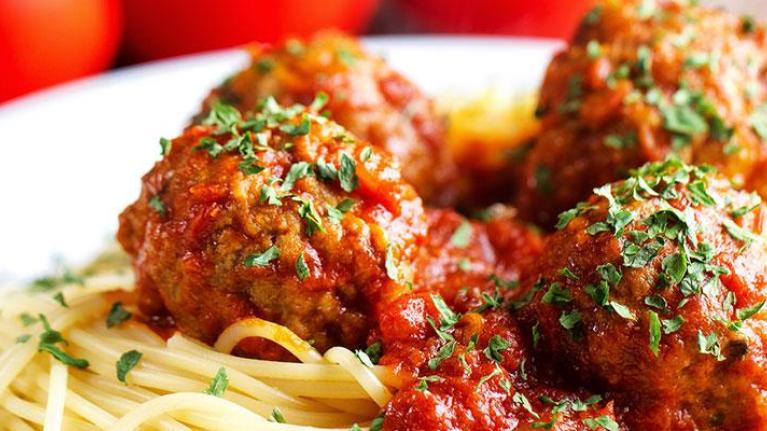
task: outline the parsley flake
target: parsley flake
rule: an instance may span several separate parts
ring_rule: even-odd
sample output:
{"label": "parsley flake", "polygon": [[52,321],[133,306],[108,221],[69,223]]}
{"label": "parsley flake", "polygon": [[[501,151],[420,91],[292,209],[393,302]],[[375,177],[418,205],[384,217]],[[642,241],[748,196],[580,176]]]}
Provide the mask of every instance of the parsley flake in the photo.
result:
{"label": "parsley flake", "polygon": [[116,363],[116,369],[117,377],[120,382],[127,383],[126,380],[127,375],[139,362],[142,356],[142,353],[136,350],[130,350],[130,351],[123,353],[119,359]]}
{"label": "parsley flake", "polygon": [[53,299],[63,307],[68,308],[69,308],[69,305],[68,305],[62,292],[57,292],[53,297]]}
{"label": "parsley flake", "polygon": [[225,367],[220,367],[216,374],[211,381],[208,388],[205,392],[210,395],[221,397],[225,392],[229,384],[229,381]]}
{"label": "parsley flake", "polygon": [[311,165],[306,162],[303,161],[292,164],[286,176],[285,177],[281,186],[281,192],[288,192],[292,190],[296,182],[300,179],[307,176],[311,174]]}
{"label": "parsley flake", "polygon": [[356,171],[356,163],[354,159],[343,151],[341,154],[341,165],[338,171],[338,178],[342,189],[347,192],[353,192],[358,186],[358,177]]}
{"label": "parsley flake", "polygon": [[467,221],[463,221],[456,229],[451,236],[449,241],[451,245],[460,248],[465,248],[469,244],[472,234],[473,229],[471,224]]}
{"label": "parsley flake", "polygon": [[653,311],[648,311],[649,325],[649,347],[653,354],[657,357],[659,354],[659,349],[661,337],[661,323],[657,313]]}
{"label": "parsley flake", "polygon": [[736,313],[737,318],[742,321],[748,319],[761,311],[764,306],[766,301],[762,301],[750,307],[738,309]]}
{"label": "parsley flake", "polygon": [[159,141],[159,142],[161,149],[161,156],[165,156],[165,155],[169,154],[170,150],[171,150],[172,142],[168,139],[161,137]]}
{"label": "parsley flake", "polygon": [[84,359],[76,358],[68,354],[59,348],[57,344],[62,343],[66,344],[66,339],[65,341],[60,332],[52,329],[47,319],[44,315],[40,314],[38,317],[42,323],[44,328],[44,332],[40,334],[39,338],[38,351],[42,352],[43,351],[47,352],[57,360],[69,366],[73,366],[82,369],[89,367],[89,362]]}
{"label": "parsley flake", "polygon": [[107,328],[111,328],[120,324],[132,317],[132,313],[124,309],[121,302],[115,302],[112,306],[106,320],[106,324]]}
{"label": "parsley flake", "polygon": [[503,352],[511,346],[508,341],[499,335],[495,335],[489,339],[487,348],[483,351],[486,357],[489,359],[499,363],[503,361]]}
{"label": "parsley flake", "polygon": [[275,246],[272,246],[263,252],[258,254],[252,254],[247,256],[244,261],[244,265],[248,267],[263,267],[267,265],[271,262],[279,257],[280,253],[279,249]]}
{"label": "parsley flake", "polygon": [[308,267],[305,261],[304,253],[301,252],[297,259],[295,264],[295,268],[296,274],[300,281],[304,281],[310,276],[310,272]]}
{"label": "parsley flake", "polygon": [[167,212],[166,206],[163,202],[159,196],[156,195],[151,197],[148,201],[148,206],[161,216],[165,216]]}

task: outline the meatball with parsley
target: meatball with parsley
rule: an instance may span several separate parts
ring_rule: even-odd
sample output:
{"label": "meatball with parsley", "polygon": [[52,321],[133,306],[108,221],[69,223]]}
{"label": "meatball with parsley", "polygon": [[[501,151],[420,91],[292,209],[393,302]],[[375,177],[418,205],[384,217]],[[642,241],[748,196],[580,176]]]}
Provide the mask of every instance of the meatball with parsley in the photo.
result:
{"label": "meatball with parsley", "polygon": [[322,111],[359,138],[391,153],[401,162],[403,177],[412,184],[427,204],[442,206],[454,203],[459,192],[455,183],[456,170],[448,153],[445,141],[443,119],[436,114],[432,102],[410,81],[387,65],[384,60],[365,51],[356,39],[337,33],[327,32],[318,34],[307,40],[289,39],[275,46],[256,45],[251,48],[252,64],[228,79],[211,93],[204,103],[203,111],[207,112],[216,100],[231,104],[244,112],[256,109],[266,97],[273,96],[277,101],[286,106],[296,103],[309,104],[317,93],[323,92],[329,96],[329,101]]}
{"label": "meatball with parsley", "polygon": [[[426,233],[426,223],[421,201],[411,186],[402,180],[399,169],[388,154],[355,138],[343,128],[317,113],[325,100],[320,95],[309,108],[298,105],[286,108],[269,98],[261,110],[245,116],[231,106],[214,104],[206,118],[173,141],[163,141],[163,157],[144,178],[140,198],[121,214],[118,239],[134,260],[140,308],[148,316],[170,315],[181,332],[211,343],[227,326],[250,315],[283,324],[321,351],[337,344],[351,348],[363,346],[378,309],[407,288],[407,281],[412,278],[413,245]],[[257,343],[242,353],[250,356],[279,357],[285,353]]]}
{"label": "meatball with parsley", "polygon": [[646,165],[633,172],[627,180],[597,188],[588,200],[559,215],[558,230],[547,239],[535,269],[523,284],[524,295],[516,301],[520,319],[528,329],[537,355],[554,360],[563,371],[593,389],[612,392],[631,429],[674,430],[751,430],[767,428],[765,394],[767,390],[767,313],[764,307],[767,296],[767,246],[764,235],[766,210],[758,195],[733,190],[726,178],[712,172],[712,167],[692,167],[676,159]]}
{"label": "meatball with parsley", "polygon": [[585,199],[593,188],[625,177],[629,170],[674,154],[689,163],[714,165],[738,187],[758,191],[767,197],[767,176],[763,175],[767,152],[767,36],[764,27],[747,17],[742,18],[684,1],[658,0],[603,1],[584,19],[571,44],[551,61],[542,86],[538,110],[543,128],[524,162],[516,202],[522,216],[549,228],[554,225],[558,213]]}

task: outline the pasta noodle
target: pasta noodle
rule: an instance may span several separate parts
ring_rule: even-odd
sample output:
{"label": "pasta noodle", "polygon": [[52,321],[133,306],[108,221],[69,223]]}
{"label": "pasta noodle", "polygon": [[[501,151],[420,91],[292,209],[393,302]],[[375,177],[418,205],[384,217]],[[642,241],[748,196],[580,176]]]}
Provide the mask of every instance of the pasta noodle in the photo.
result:
{"label": "pasta noodle", "polygon": [[[340,347],[332,348],[323,355],[285,327],[254,318],[236,323],[223,332],[213,348],[177,333],[165,341],[143,323],[130,319],[108,329],[106,321],[113,304],[108,297],[132,290],[133,278],[125,264],[107,266],[102,263],[82,271],[86,276],[34,291],[14,289],[2,299],[0,324],[0,430],[169,430],[252,430],[291,431],[366,429],[400,382],[386,367],[364,365],[350,350]],[[301,362],[282,362],[241,358],[229,353],[242,339],[259,336],[281,345]],[[136,364],[124,365],[124,383],[118,376],[119,362],[138,356]],[[57,347],[68,358],[61,362],[53,354]],[[87,360],[87,366],[79,367],[72,361]]]}

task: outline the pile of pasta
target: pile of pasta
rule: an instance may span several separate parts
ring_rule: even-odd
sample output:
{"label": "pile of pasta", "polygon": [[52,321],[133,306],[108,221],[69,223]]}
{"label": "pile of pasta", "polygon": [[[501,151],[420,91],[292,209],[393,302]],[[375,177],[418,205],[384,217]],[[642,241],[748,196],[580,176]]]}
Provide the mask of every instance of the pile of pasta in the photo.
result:
{"label": "pile of pasta", "polygon": [[[111,254],[109,259],[102,258],[78,275],[67,273],[56,279],[43,280],[30,288],[14,289],[0,300],[0,429],[19,430],[98,430],[125,431],[137,429],[178,431],[195,429],[214,430],[375,430],[381,427],[382,419],[377,416],[400,382],[386,367],[372,365],[365,354],[338,347],[330,349],[323,355],[285,327],[258,319],[243,320],[227,328],[212,347],[177,333],[165,340],[144,324],[132,319],[130,307],[114,300],[116,292],[133,290],[132,273],[125,258]],[[289,350],[300,362],[282,362],[248,359],[230,355],[231,351],[243,338],[264,337]]]}

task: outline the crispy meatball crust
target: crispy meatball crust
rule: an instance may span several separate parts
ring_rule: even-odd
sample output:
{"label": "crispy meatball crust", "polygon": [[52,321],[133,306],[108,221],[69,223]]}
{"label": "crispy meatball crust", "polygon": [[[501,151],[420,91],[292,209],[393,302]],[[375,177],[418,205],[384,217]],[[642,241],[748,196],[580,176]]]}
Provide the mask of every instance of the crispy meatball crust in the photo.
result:
{"label": "crispy meatball crust", "polygon": [[298,103],[308,104],[319,91],[331,96],[326,108],[332,119],[360,138],[390,152],[401,161],[404,178],[412,184],[424,201],[432,205],[446,205],[454,202],[458,192],[454,184],[456,171],[447,151],[443,121],[436,114],[431,100],[424,96],[414,84],[392,69],[380,58],[365,51],[355,39],[331,32],[319,34],[304,42],[293,38],[273,47],[258,45],[251,48],[252,65],[229,79],[211,93],[204,104],[203,111],[207,111],[215,101],[220,100],[238,107],[243,112],[255,109],[266,96],[274,96],[283,106]]}
{"label": "crispy meatball crust", "polygon": [[[182,332],[211,343],[226,326],[247,316],[256,316],[285,325],[322,351],[334,345],[353,347],[363,346],[369,327],[374,324],[378,309],[398,295],[412,275],[413,247],[425,233],[426,227],[421,201],[412,188],[401,179],[399,168],[389,155],[351,136],[342,127],[302,107],[282,108],[271,100],[262,111],[243,119],[234,108],[217,104],[201,125],[192,127],[170,143],[168,152],[143,179],[141,197],[120,215],[119,241],[133,257],[141,309],[150,316],[168,311]],[[249,355],[270,356],[256,345]]]}
{"label": "crispy meatball crust", "polygon": [[586,17],[569,47],[551,61],[542,86],[538,111],[542,118],[542,129],[521,170],[520,188],[516,203],[523,217],[551,228],[558,213],[586,198],[594,187],[623,178],[629,170],[650,161],[660,161],[673,152],[689,163],[714,165],[735,184],[762,193],[766,191],[762,166],[765,162],[765,112],[762,107],[767,97],[767,40],[764,28],[717,10],[685,5],[675,1],[648,2],[630,0],[603,3]]}
{"label": "crispy meatball crust", "polygon": [[601,187],[589,200],[561,216],[558,230],[547,239],[535,276],[522,283],[529,296],[519,303],[521,320],[531,330],[540,355],[556,359],[567,373],[596,388],[614,391],[621,407],[628,407],[627,422],[635,429],[672,430],[748,430],[767,429],[767,366],[765,344],[767,337],[767,315],[762,308],[767,297],[767,248],[764,235],[766,209],[757,195],[734,191],[723,177],[672,160],[645,166],[624,182]]}

